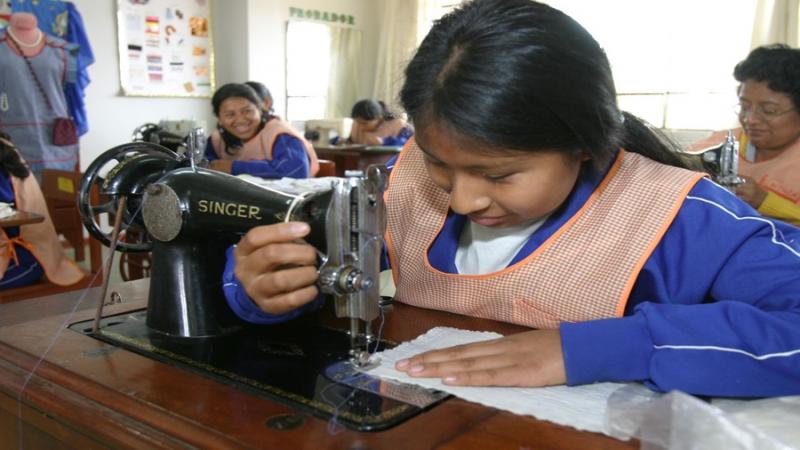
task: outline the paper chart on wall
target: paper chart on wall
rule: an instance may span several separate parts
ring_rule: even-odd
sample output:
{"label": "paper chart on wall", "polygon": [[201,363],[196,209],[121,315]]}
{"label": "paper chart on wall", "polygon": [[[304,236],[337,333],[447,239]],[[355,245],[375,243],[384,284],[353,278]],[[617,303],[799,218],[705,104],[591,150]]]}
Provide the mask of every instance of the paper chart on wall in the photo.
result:
{"label": "paper chart on wall", "polygon": [[210,97],[214,90],[213,43],[211,33],[210,0],[118,0],[118,23],[121,91],[123,95],[134,96],[191,97]]}

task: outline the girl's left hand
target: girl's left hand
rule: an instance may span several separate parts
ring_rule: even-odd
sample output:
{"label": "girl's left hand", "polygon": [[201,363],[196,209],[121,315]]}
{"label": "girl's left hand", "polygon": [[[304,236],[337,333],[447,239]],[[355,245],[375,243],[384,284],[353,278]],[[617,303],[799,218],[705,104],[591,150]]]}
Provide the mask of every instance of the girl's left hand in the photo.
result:
{"label": "girl's left hand", "polygon": [[431,377],[442,378],[443,383],[449,385],[494,386],[513,386],[536,387],[565,384],[566,377],[559,331],[555,329],[529,331],[493,340],[469,344],[428,352],[397,362],[396,369],[404,372],[413,377]]}

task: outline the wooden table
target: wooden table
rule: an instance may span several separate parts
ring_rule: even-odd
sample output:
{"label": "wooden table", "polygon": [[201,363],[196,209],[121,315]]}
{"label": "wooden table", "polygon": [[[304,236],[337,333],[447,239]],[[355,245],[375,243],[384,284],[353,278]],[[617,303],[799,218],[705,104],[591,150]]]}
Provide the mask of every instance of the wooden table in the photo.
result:
{"label": "wooden table", "polygon": [[0,227],[4,228],[13,227],[31,224],[40,223],[44,221],[45,217],[39,214],[18,210],[15,214],[4,218],[0,218]]}
{"label": "wooden table", "polygon": [[[286,449],[528,449],[638,449],[638,442],[623,442],[598,434],[584,432],[452,398],[388,430],[377,432],[342,431],[332,435],[327,429],[328,422],[224,384],[64,329],[67,324],[92,318],[99,289],[95,288],[80,302],[82,291],[0,305],[0,442],[7,448],[43,449],[56,448],[194,448],[227,449],[265,448]],[[435,325],[512,333],[522,329],[516,326],[397,304],[387,313],[384,335],[396,341],[412,339]],[[120,293],[123,303],[105,307],[105,315],[144,308],[149,279],[141,279],[111,288]],[[268,427],[267,420],[282,415],[292,415],[298,420],[296,428],[280,430]]]}
{"label": "wooden table", "polygon": [[337,146],[315,146],[314,148],[319,158],[334,161],[336,165],[337,176],[344,176],[345,170],[365,170],[370,164],[383,164],[400,151],[400,147],[364,146],[366,145],[341,145]]}

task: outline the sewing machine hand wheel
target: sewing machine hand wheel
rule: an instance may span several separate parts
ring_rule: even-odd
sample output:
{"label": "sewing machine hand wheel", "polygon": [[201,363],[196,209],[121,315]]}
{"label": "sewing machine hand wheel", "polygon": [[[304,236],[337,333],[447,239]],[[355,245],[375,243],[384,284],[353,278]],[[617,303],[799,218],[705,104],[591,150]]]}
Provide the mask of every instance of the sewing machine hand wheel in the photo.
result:
{"label": "sewing machine hand wheel", "polygon": [[[173,151],[159,145],[147,142],[133,142],[115,147],[105,152],[92,162],[82,177],[79,192],[79,211],[84,224],[90,234],[107,246],[111,247],[111,231],[104,232],[98,222],[98,217],[107,214],[112,225],[119,199],[126,196],[126,206],[122,212],[121,237],[118,241],[116,249],[125,252],[145,252],[151,250],[152,244],[141,217],[140,206],[146,187],[160,178],[167,172],[185,163],[183,158]],[[92,189],[96,189],[99,195],[92,197]]]}
{"label": "sewing machine hand wheel", "polygon": [[150,142],[150,137],[153,133],[157,133],[161,128],[157,124],[153,123],[146,123],[137,127],[132,131],[131,141],[136,142]]}

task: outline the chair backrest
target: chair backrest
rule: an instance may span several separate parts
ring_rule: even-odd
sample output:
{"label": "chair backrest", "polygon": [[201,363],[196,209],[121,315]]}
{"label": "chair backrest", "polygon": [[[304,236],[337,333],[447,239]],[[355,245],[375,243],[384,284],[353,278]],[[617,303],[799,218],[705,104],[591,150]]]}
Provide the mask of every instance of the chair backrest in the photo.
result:
{"label": "chair backrest", "polygon": [[319,166],[319,170],[316,177],[321,177],[336,176],[336,164],[334,161],[322,159],[318,159]]}
{"label": "chair backrest", "polygon": [[82,175],[82,173],[70,171],[51,169],[43,169],[42,174],[42,183],[41,187],[46,199],[55,199],[77,205],[77,199],[78,191]]}
{"label": "chair backrest", "polygon": [[[78,209],[78,192],[82,176],[80,172],[51,169],[43,169],[42,174],[42,191],[52,220],[57,233],[63,235],[72,246],[75,251],[77,261],[84,261],[84,227]],[[89,235],[90,263],[92,273],[96,273],[102,270],[102,257],[101,244]],[[98,204],[98,194],[95,186],[90,194],[92,204]]]}

